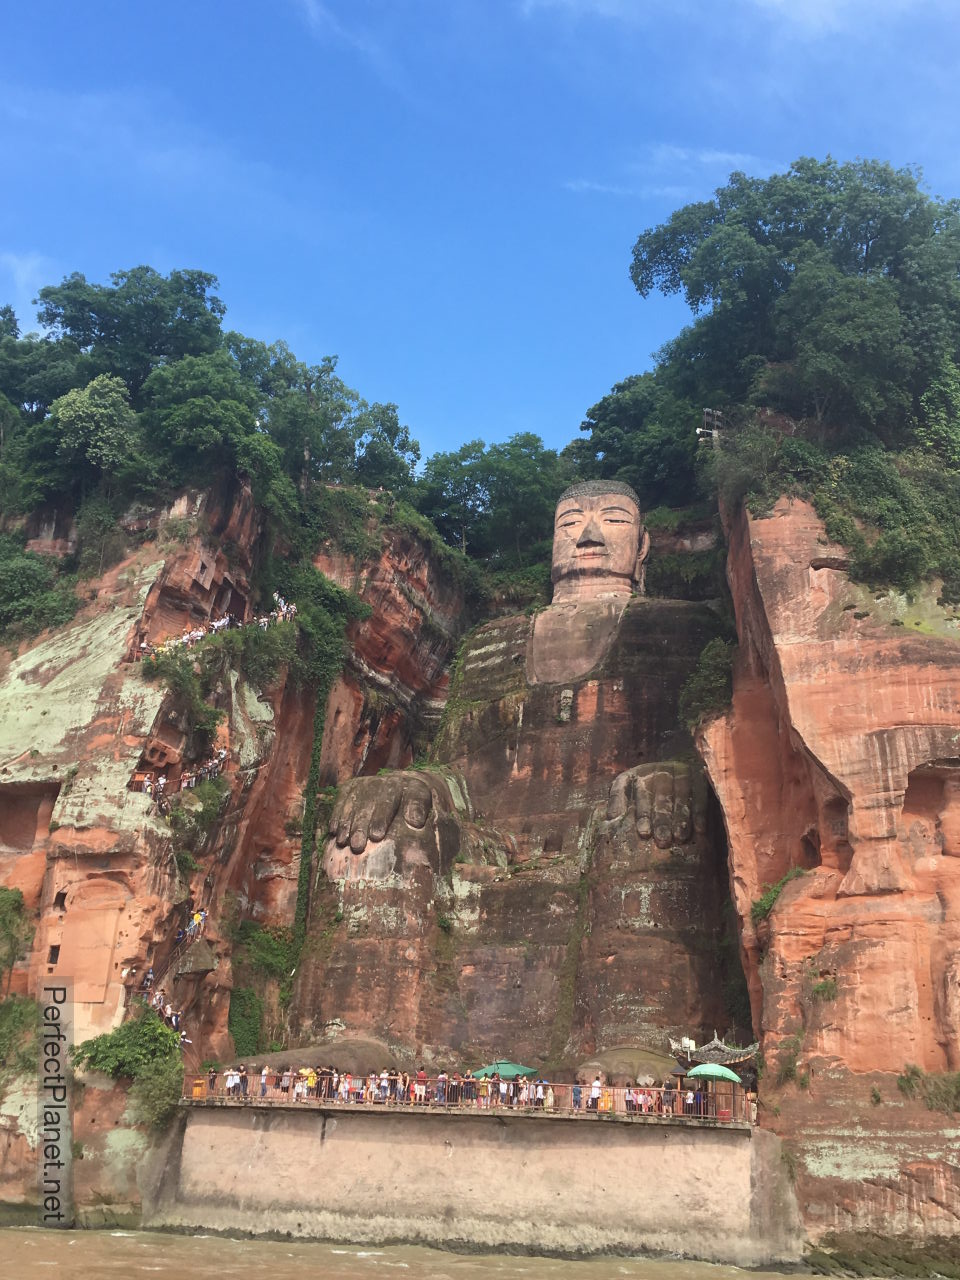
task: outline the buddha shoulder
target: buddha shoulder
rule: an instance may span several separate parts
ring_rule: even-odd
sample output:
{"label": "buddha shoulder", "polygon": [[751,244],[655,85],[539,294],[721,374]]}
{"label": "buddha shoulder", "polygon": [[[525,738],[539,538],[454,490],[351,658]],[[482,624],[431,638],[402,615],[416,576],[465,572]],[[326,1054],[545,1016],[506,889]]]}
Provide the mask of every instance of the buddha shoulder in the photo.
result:
{"label": "buddha shoulder", "polygon": [[492,701],[521,690],[525,685],[525,659],[533,622],[533,617],[521,614],[494,620],[479,627],[466,636],[459,651],[451,684],[451,696],[468,701]]}

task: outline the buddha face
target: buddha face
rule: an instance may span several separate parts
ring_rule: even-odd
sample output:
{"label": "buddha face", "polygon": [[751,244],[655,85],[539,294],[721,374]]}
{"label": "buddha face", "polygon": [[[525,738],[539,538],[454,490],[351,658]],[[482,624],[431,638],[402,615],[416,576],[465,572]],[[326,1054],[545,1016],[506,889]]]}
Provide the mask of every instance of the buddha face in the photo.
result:
{"label": "buddha face", "polygon": [[561,498],[556,510],[553,548],[552,579],[555,586],[554,602],[602,596],[629,595],[637,581],[641,531],[640,511],[632,497],[614,490],[607,491],[599,484],[575,486],[576,491]]}

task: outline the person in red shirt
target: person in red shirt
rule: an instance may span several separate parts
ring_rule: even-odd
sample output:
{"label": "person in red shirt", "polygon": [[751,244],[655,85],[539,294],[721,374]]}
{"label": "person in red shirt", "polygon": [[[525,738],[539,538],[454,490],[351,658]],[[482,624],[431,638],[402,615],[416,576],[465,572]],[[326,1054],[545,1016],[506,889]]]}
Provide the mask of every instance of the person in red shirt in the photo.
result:
{"label": "person in red shirt", "polygon": [[427,1075],[423,1066],[421,1065],[416,1073],[415,1094],[414,1101],[422,1103],[426,1102],[426,1093]]}

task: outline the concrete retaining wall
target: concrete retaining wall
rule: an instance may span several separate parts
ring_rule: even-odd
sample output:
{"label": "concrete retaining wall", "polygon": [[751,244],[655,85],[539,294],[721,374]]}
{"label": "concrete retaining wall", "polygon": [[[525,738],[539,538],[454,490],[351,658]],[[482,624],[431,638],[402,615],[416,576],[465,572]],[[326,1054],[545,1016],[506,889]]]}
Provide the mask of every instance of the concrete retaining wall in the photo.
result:
{"label": "concrete retaining wall", "polygon": [[364,1243],[406,1242],[445,1247],[568,1253],[662,1251],[746,1266],[798,1258],[802,1242],[795,1200],[780,1158],[780,1141],[763,1131],[657,1121],[622,1123],[597,1119],[449,1113],[399,1114],[373,1110],[235,1107],[184,1109],[165,1155],[162,1178],[144,1204],[144,1225],[282,1234]]}

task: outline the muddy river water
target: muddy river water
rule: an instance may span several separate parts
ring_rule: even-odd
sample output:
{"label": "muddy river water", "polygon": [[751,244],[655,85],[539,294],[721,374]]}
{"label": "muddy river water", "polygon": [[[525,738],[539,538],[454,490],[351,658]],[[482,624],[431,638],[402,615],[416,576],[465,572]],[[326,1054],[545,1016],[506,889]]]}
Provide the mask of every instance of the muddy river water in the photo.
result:
{"label": "muddy river water", "polygon": [[412,1247],[367,1248],[338,1245],[139,1232],[55,1231],[26,1228],[0,1229],[0,1276],[38,1280],[47,1276],[65,1280],[97,1280],[101,1277],[167,1277],[188,1280],[296,1280],[322,1276],[323,1280],[386,1280],[386,1276],[415,1280],[682,1280],[784,1280],[781,1272],[741,1271],[734,1267],[667,1259],[603,1257],[577,1261],[507,1255],[462,1255]]}

